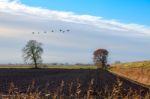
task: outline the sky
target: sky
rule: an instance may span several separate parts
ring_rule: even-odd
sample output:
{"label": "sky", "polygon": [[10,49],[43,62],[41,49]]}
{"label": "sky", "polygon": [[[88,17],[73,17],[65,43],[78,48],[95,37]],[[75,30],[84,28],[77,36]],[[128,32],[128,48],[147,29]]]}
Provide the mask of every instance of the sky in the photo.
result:
{"label": "sky", "polygon": [[[56,62],[61,63],[92,63],[93,53],[95,49],[101,48],[106,48],[109,52],[108,62],[112,63],[116,61],[126,62],[146,60],[150,60],[150,54],[149,56],[150,46],[150,19],[149,21],[150,13],[150,0],[92,0],[56,0],[0,0],[0,64],[15,63],[24,63],[22,56],[22,50],[26,43],[30,40],[36,40],[42,43],[44,51],[42,58],[44,63],[52,63]],[[65,32],[60,32],[60,29]],[[31,33],[34,32],[34,34]]]}

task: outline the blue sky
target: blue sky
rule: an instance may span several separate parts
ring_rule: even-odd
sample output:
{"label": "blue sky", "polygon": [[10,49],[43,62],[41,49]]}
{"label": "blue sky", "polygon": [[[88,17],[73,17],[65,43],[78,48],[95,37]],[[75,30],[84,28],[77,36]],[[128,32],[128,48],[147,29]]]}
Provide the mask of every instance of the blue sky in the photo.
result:
{"label": "blue sky", "polygon": [[[44,52],[43,57],[43,63],[51,63],[55,62],[64,63],[92,63],[92,57],[93,51],[99,48],[106,48],[109,52],[109,63],[119,60],[122,62],[138,61],[143,60],[150,60],[150,55],[148,54],[150,50],[150,19],[149,21],[150,13],[150,1],[148,0],[91,0],[55,0],[0,0],[0,57],[0,64],[15,63],[23,63],[22,53],[22,49],[29,40],[34,39],[42,43],[43,43]],[[59,29],[65,30],[65,33],[60,33]],[[33,30],[36,34],[32,35]],[[67,29],[70,29],[70,31],[66,32]],[[45,35],[44,31],[48,31]],[[50,31],[54,30],[54,32]],[[40,34],[37,33],[40,32]]]}
{"label": "blue sky", "polygon": [[22,0],[21,2],[28,5],[37,7],[41,7],[54,10],[67,11],[76,12],[74,13],[81,14],[86,14],[90,15],[99,16],[103,17],[107,19],[113,19],[121,21],[127,23],[135,23],[139,24],[150,25],[150,19],[149,21],[150,15],[150,0],[60,0],[62,1],[58,0]]}

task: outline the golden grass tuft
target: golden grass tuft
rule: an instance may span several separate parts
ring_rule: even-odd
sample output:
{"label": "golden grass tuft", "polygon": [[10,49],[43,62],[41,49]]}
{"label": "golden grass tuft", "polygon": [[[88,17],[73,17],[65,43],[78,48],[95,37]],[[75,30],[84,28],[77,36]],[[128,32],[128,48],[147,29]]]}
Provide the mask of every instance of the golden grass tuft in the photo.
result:
{"label": "golden grass tuft", "polygon": [[[66,82],[62,80],[60,83],[60,85],[56,90],[55,92],[50,92],[48,88],[45,89],[43,93],[42,91],[36,89],[35,84],[36,82],[33,80],[31,84],[27,89],[26,92],[20,92],[18,88],[16,87],[14,83],[10,83],[10,88],[9,86],[8,92],[7,94],[1,93],[0,94],[0,99],[150,99],[150,94],[148,93],[144,96],[142,96],[136,92],[131,89],[125,95],[121,93],[122,87],[123,82],[120,81],[120,79],[117,79],[116,83],[113,88],[112,91],[109,91],[109,88],[105,88],[105,91],[103,92],[96,91],[94,88],[94,79],[91,79],[88,83],[88,87],[85,94],[83,92],[82,88],[81,90],[82,84],[78,78],[76,82],[71,82],[67,84]],[[73,85],[75,85],[76,83],[76,88],[75,88],[73,89]],[[68,85],[68,87],[64,86],[67,85]],[[73,91],[75,89],[75,92]],[[68,92],[68,94],[65,93]]]}

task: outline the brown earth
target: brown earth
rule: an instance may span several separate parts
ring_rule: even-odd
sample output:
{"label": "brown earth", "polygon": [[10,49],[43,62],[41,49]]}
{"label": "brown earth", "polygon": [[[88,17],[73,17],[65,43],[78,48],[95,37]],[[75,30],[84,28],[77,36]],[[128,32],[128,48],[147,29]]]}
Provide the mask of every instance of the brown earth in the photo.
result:
{"label": "brown earth", "polygon": [[31,86],[34,81],[35,83],[35,88],[37,88],[41,91],[44,91],[45,89],[45,88],[50,91],[55,91],[60,85],[62,80],[64,81],[66,90],[69,86],[68,86],[71,82],[73,83],[73,87],[76,88],[77,84],[77,83],[81,83],[81,86],[82,94],[86,94],[86,90],[88,89],[89,83],[92,80],[90,79],[94,79],[94,83],[93,90],[98,91],[104,93],[105,91],[110,92],[112,91],[115,84],[117,83],[118,79],[122,82],[122,84],[120,92],[121,93],[125,95],[132,89],[132,91],[134,91],[142,96],[146,94],[149,90],[149,89],[142,86],[134,83],[123,78],[119,77],[116,76],[107,71],[102,70],[76,69],[66,70],[68,69],[0,69],[0,91],[3,93],[8,93],[8,90],[11,82],[13,82],[17,88],[19,88],[21,92],[26,92],[27,89],[30,84]]}

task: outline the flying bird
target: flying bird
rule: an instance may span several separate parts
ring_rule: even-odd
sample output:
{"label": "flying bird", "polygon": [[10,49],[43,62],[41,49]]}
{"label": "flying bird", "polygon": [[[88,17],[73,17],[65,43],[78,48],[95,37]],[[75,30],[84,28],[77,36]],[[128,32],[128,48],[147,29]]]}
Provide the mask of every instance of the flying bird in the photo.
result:
{"label": "flying bird", "polygon": [[65,31],[62,31],[62,33],[65,33]]}
{"label": "flying bird", "polygon": [[68,28],[67,32],[71,31],[69,30]]}

